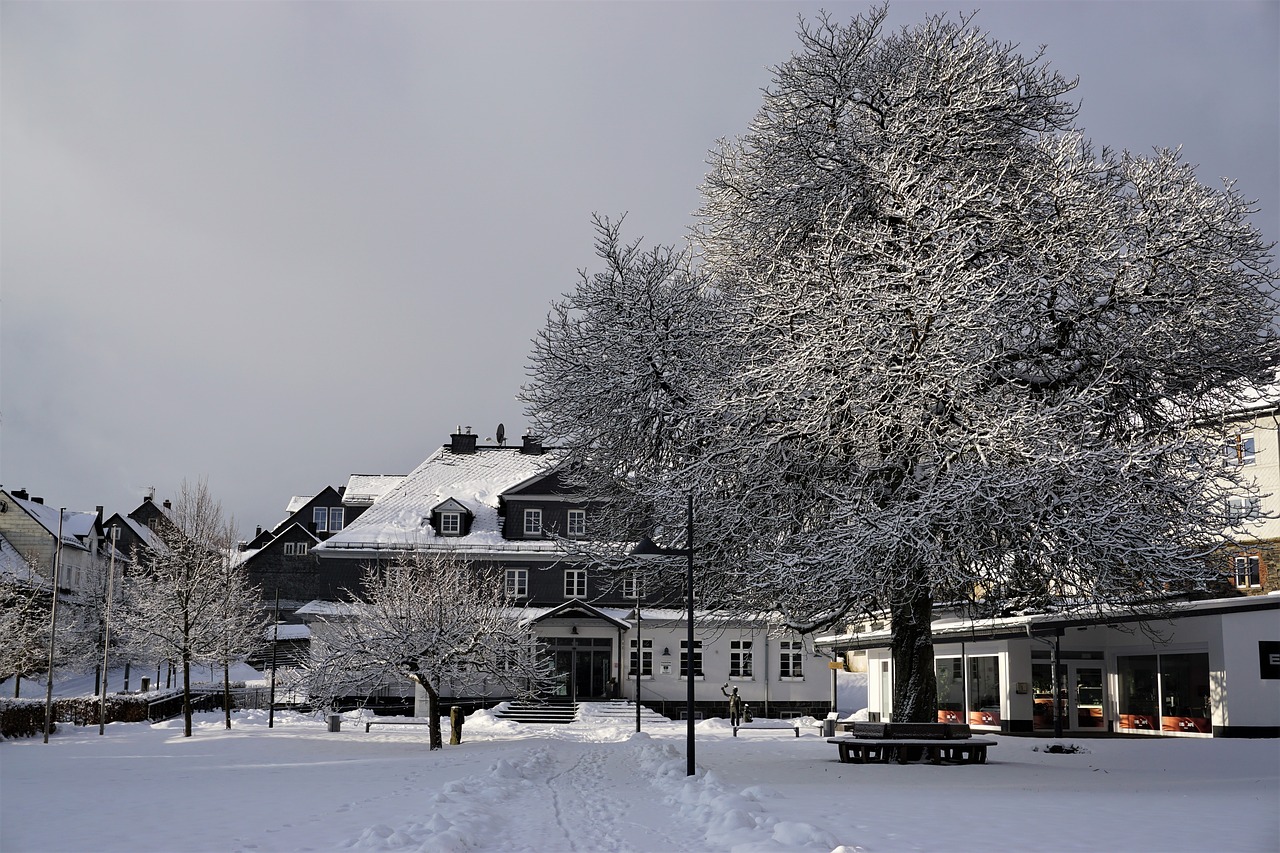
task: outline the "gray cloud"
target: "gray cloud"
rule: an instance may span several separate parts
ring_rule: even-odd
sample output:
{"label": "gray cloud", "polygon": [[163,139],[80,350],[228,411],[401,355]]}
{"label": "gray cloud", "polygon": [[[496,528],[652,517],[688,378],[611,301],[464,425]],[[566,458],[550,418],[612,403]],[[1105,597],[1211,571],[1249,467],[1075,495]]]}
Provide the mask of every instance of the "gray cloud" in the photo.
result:
{"label": "gray cloud", "polygon": [[[204,478],[245,528],[278,521],[289,496],[343,483],[351,472],[407,472],[461,423],[488,437],[500,420],[514,436],[524,426],[516,394],[531,339],[552,300],[572,286],[577,268],[592,264],[590,214],[629,212],[628,233],[655,241],[680,241],[691,221],[708,148],[745,128],[775,65],[792,52],[797,18],[819,10],[813,3],[8,4],[0,5],[0,483],[30,489],[56,505],[128,510],[149,485],[170,496],[183,478]],[[1139,152],[1179,143],[1206,182],[1230,175],[1263,206],[1255,223],[1272,240],[1278,233],[1280,131],[1280,6],[1271,2],[989,3],[977,21],[995,36],[1032,50],[1043,43],[1055,68],[1080,79],[1081,123],[1096,142]],[[901,2],[892,8],[895,25],[971,5]],[[864,4],[828,4],[835,17],[850,17]]]}

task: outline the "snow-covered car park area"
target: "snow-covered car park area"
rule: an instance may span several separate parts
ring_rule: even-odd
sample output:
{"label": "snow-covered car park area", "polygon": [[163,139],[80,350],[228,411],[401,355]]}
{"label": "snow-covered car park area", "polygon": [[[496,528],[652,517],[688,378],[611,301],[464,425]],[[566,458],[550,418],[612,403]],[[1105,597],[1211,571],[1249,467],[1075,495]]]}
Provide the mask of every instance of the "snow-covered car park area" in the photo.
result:
{"label": "snow-covered car park area", "polygon": [[335,733],[322,717],[278,711],[269,729],[267,711],[237,712],[228,731],[220,713],[198,715],[193,737],[182,738],[182,722],[111,724],[105,730],[62,724],[46,746],[39,737],[0,742],[0,850],[10,853],[60,851],[288,851],[363,850],[463,851],[1223,851],[1280,849],[1280,741],[1203,738],[1098,738],[1067,742],[999,735],[986,764],[842,764],[816,725],[804,726],[798,739],[788,727],[735,738],[726,719],[705,719],[696,728],[697,775],[686,777],[685,723],[645,723],[642,733],[615,718],[556,726],[512,723],[483,710],[467,717],[461,744],[430,752],[425,726],[380,726],[365,732],[366,713],[348,712]]}

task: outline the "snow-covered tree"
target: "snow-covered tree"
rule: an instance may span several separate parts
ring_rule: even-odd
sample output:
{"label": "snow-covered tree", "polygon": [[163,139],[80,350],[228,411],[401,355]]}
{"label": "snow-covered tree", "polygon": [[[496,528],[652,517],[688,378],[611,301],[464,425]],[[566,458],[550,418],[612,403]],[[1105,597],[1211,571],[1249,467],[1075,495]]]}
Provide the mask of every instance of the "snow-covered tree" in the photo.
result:
{"label": "snow-covered tree", "polygon": [[503,570],[493,564],[465,561],[448,554],[430,554],[408,549],[393,562],[364,568],[360,595],[353,594],[312,628],[312,653],[304,680],[314,703],[327,703],[338,697],[367,694],[386,683],[407,679],[421,686],[427,695],[431,750],[443,747],[439,712],[440,695],[447,688],[529,697],[551,685],[551,661],[539,652],[531,624],[507,599]]}
{"label": "snow-covered tree", "polygon": [[[697,389],[665,471],[619,465],[612,449],[635,434],[646,399],[597,413],[584,431],[531,395],[535,415],[582,445],[578,458],[607,460],[620,492],[643,494],[659,519],[679,518],[679,503],[690,489],[698,496],[699,588],[726,607],[780,606],[799,630],[828,627],[866,611],[888,611],[893,632],[895,720],[933,720],[936,700],[930,627],[934,603],[967,602],[988,612],[1049,605],[1066,597],[1079,606],[1133,606],[1211,582],[1216,572],[1204,559],[1229,525],[1226,496],[1248,488],[1221,461],[1219,440],[1204,430],[1241,385],[1268,379],[1277,362],[1271,249],[1249,223],[1250,203],[1229,183],[1217,189],[1202,185],[1176,149],[1146,157],[1095,149],[1074,125],[1073,82],[963,21],[937,17],[898,32],[885,33],[883,6],[842,25],[824,17],[801,28],[798,52],[780,67],[748,132],[715,151],[696,235],[703,279],[714,283],[713,345],[692,369]],[[589,400],[605,374],[598,368],[559,397]],[[546,353],[534,353],[535,388],[549,381]],[[609,353],[576,352],[583,365]],[[579,334],[563,339],[588,348],[592,338]],[[690,385],[678,375],[662,377],[675,388]],[[691,340],[708,339],[700,318]]]}
{"label": "snow-covered tree", "polygon": [[[226,632],[228,555],[235,542],[234,530],[224,517],[221,504],[211,496],[204,481],[193,484],[184,481],[170,513],[173,524],[159,533],[165,547],[134,556],[123,585],[121,633],[134,648],[149,650],[158,660],[181,661],[183,693],[184,735],[192,734],[191,671],[192,664],[220,660],[229,640]],[[250,606],[257,610],[256,600]]]}
{"label": "snow-covered tree", "polygon": [[[262,607],[261,590],[250,582],[242,563],[233,551],[223,551],[222,556],[220,587],[222,596],[218,604],[219,625],[216,646],[211,661],[222,666],[224,718],[225,728],[231,728],[231,689],[230,668],[232,664],[242,661],[265,644],[265,632],[270,620]],[[233,522],[228,522],[227,543],[235,543],[237,539]]]}
{"label": "snow-covered tree", "polygon": [[46,671],[48,664],[48,629],[50,617],[50,591],[48,587],[0,572],[0,678],[14,678],[14,698],[19,698],[22,678]]}

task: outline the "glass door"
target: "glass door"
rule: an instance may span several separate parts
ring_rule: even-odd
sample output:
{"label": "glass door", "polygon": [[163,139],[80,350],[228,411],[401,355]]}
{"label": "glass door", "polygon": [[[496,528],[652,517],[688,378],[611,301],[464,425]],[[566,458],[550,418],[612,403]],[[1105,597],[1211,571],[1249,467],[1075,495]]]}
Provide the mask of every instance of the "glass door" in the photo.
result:
{"label": "glass door", "polygon": [[1094,662],[1073,662],[1068,663],[1067,681],[1069,706],[1067,719],[1071,729],[1084,731],[1091,730],[1102,730],[1106,728],[1104,693],[1104,672],[1101,664]]}

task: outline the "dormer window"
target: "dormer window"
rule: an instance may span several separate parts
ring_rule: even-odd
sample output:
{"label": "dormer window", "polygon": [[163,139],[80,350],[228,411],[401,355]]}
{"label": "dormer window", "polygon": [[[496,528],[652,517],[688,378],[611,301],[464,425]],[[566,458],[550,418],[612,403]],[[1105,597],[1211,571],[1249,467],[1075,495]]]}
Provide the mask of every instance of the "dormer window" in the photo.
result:
{"label": "dormer window", "polygon": [[539,537],[543,534],[542,515],[542,509],[525,509],[523,517],[523,531],[525,536],[530,537]]}
{"label": "dormer window", "polygon": [[567,514],[567,521],[566,532],[567,536],[575,538],[585,537],[586,533],[586,514],[584,510],[576,509],[570,509]]}
{"label": "dormer window", "polygon": [[329,511],[327,507],[315,507],[313,510],[313,521],[316,532],[327,532],[328,528]]}
{"label": "dormer window", "polygon": [[430,521],[438,535],[449,537],[461,537],[469,534],[473,517],[470,511],[458,500],[450,498],[444,501],[433,509]]}

